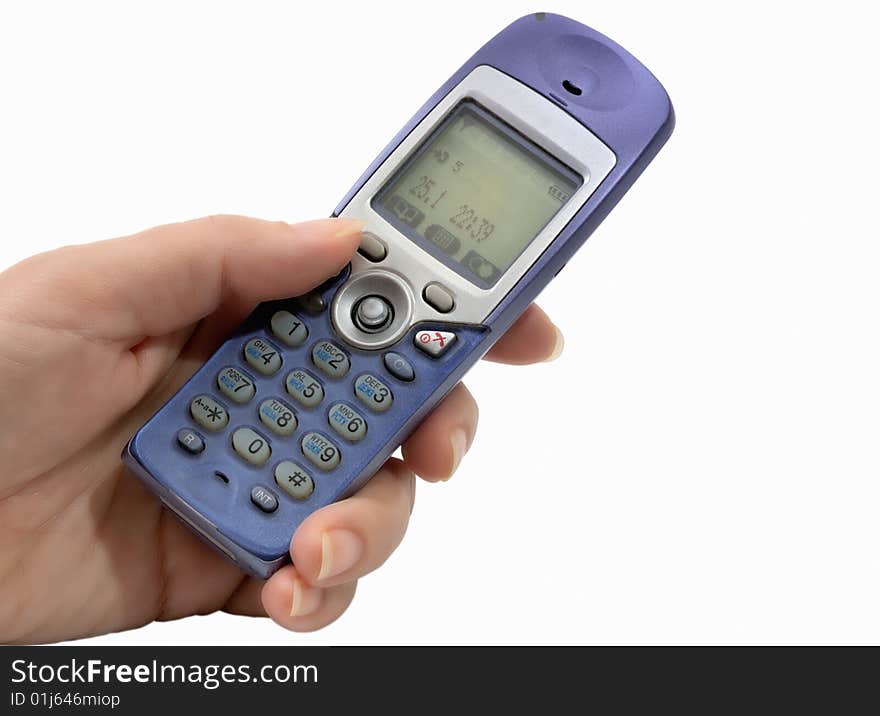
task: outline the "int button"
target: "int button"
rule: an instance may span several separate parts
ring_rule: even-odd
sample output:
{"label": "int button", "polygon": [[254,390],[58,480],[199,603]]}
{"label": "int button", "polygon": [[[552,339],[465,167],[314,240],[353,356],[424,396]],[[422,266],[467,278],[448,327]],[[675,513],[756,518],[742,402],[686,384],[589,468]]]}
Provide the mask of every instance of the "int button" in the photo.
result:
{"label": "int button", "polygon": [[427,284],[423,292],[423,299],[440,313],[447,313],[453,309],[455,305],[453,295],[446,289],[437,283]]}

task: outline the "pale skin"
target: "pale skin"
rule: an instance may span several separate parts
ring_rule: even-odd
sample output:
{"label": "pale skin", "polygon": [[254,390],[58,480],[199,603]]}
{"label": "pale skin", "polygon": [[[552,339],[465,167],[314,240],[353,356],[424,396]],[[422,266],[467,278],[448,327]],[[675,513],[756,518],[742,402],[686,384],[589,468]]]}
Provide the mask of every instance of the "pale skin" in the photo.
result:
{"label": "pale skin", "polygon": [[[132,236],[56,250],[30,258],[0,274],[0,367],[4,384],[0,420],[0,643],[52,642],[135,628],[153,622],[218,611],[267,617],[293,631],[317,630],[338,618],[351,603],[358,579],[380,566],[402,540],[413,507],[416,474],[431,483],[449,479],[474,439],[478,407],[463,384],[454,389],[403,445],[403,461],[391,459],[358,494],[313,513],[296,531],[290,546],[292,561],[265,582],[248,577],[178,524],[120,463],[120,452],[131,435],[192,375],[236,324],[260,301],[301,294],[339,271],[355,252],[360,223],[333,218],[294,225],[239,217],[219,216],[154,228]],[[486,357],[504,363],[527,364],[557,357],[562,347],[561,334],[541,310],[532,305]]]}

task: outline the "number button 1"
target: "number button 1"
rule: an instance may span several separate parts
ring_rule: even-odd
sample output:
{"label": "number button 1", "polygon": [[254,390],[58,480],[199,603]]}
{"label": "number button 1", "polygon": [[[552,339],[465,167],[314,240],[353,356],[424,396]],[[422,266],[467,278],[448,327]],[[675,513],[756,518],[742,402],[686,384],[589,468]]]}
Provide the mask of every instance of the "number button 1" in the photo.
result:
{"label": "number button 1", "polygon": [[233,433],[232,440],[233,447],[237,454],[249,463],[256,466],[260,466],[266,463],[271,455],[271,449],[267,440],[250,428],[239,428]]}
{"label": "number button 1", "polygon": [[296,316],[288,311],[281,310],[276,312],[272,317],[270,323],[273,334],[280,340],[288,346],[295,347],[304,343],[308,336],[308,330],[304,323]]}
{"label": "number button 1", "polygon": [[282,361],[277,348],[270,343],[260,338],[253,338],[246,343],[244,347],[244,356],[249,365],[263,375],[272,375],[280,369]]}

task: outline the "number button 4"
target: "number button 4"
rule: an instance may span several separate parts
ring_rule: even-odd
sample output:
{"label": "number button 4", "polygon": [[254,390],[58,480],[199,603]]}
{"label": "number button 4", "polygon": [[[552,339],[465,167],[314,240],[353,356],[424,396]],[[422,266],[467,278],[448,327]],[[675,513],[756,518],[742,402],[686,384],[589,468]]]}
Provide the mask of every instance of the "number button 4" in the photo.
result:
{"label": "number button 4", "polygon": [[248,364],[263,375],[272,375],[280,369],[282,362],[278,349],[270,343],[260,338],[253,338],[245,344],[244,351],[244,355]]}

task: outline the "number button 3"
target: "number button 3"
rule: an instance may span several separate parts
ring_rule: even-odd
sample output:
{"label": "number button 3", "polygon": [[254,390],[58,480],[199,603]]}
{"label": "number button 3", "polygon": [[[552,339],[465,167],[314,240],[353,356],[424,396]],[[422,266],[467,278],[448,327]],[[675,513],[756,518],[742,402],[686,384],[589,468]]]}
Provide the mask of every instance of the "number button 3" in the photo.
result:
{"label": "number button 3", "polygon": [[393,396],[389,387],[376,377],[370,374],[362,374],[355,382],[354,391],[359,400],[371,409],[377,412],[385,412],[390,408],[393,402]]}

